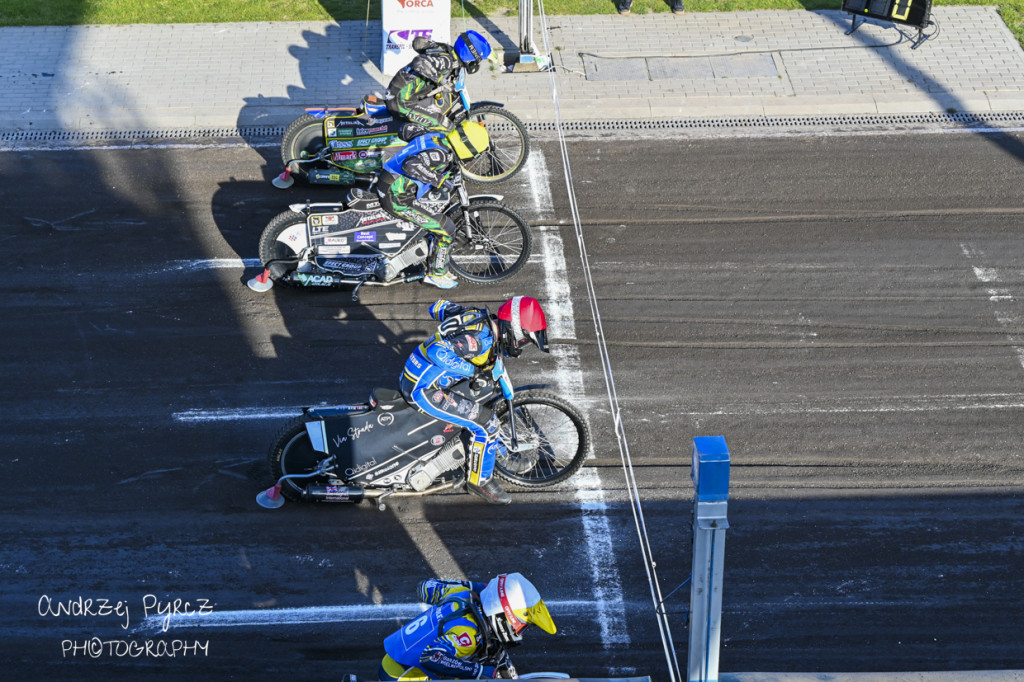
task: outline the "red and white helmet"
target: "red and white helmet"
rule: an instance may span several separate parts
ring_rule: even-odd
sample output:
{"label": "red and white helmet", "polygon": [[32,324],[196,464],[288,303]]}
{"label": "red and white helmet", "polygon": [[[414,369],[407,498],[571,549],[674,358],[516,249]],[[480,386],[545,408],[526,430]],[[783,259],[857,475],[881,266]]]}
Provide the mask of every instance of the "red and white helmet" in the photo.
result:
{"label": "red and white helmet", "polygon": [[499,309],[497,315],[500,331],[501,343],[506,354],[515,357],[519,356],[523,348],[531,341],[543,352],[548,352],[545,315],[538,301],[532,297],[517,296],[504,303]]}
{"label": "red and white helmet", "polygon": [[534,624],[549,634],[556,634],[556,627],[539,593],[532,583],[519,573],[501,574],[490,581],[480,593],[484,613],[494,634],[505,644],[513,644],[521,641],[523,630],[530,624]]}

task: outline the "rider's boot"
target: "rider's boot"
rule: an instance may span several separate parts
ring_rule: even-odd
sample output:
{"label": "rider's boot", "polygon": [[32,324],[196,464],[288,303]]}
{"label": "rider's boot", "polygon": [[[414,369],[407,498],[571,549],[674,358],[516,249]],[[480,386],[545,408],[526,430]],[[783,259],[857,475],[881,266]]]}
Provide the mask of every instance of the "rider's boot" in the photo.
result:
{"label": "rider's boot", "polygon": [[431,256],[430,273],[423,278],[424,283],[443,289],[450,289],[458,286],[458,280],[447,271],[447,265],[450,248],[450,244],[440,245],[435,240]]}
{"label": "rider's boot", "polygon": [[483,499],[492,504],[510,504],[511,498],[507,492],[502,489],[493,476],[478,486],[467,482],[467,491]]}

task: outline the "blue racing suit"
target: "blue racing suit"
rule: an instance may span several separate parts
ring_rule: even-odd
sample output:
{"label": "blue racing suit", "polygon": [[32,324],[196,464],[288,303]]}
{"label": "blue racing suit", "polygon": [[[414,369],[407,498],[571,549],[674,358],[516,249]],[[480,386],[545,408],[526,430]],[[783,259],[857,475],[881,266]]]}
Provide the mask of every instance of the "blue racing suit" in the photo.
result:
{"label": "blue racing suit", "polygon": [[437,202],[424,201],[424,197],[433,189],[442,189],[449,180],[449,175],[455,167],[455,156],[440,133],[428,133],[419,135],[386,160],[378,177],[377,190],[383,209],[399,219],[408,221],[432,233],[435,239],[430,266],[430,275],[444,275],[447,271],[447,264],[452,241],[456,226],[443,210],[436,207]]}
{"label": "blue racing suit", "polygon": [[480,607],[479,594],[486,584],[432,579],[419,584],[419,599],[433,607],[386,638],[384,644],[386,653],[378,673],[379,680],[413,680],[494,678],[496,674],[495,666],[486,665],[488,652],[488,628]]}
{"label": "blue racing suit", "polygon": [[456,394],[451,389],[457,383],[474,378],[481,372],[492,368],[497,352],[496,341],[486,309],[465,307],[443,299],[435,302],[430,309],[431,318],[442,322],[440,329],[451,329],[446,336],[440,330],[420,345],[408,358],[400,382],[400,387],[405,399],[426,414],[469,430],[474,435],[469,455],[469,484],[479,486],[491,478],[497,453],[505,447],[498,439],[499,421],[491,410]]}

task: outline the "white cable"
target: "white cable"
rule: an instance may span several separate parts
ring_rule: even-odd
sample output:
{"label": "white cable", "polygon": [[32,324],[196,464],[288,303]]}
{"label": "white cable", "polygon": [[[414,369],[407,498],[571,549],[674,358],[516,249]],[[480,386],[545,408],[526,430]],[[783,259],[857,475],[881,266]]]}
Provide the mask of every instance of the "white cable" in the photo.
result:
{"label": "white cable", "polygon": [[[663,601],[642,509],[637,484],[624,428],[612,371],[582,230],[565,136],[563,131],[554,65],[549,64],[549,77],[555,114],[555,124],[562,158],[568,197],[581,258],[588,299],[594,321],[596,337],[619,449],[630,497],[658,625],[669,669],[670,682],[677,682],[680,674],[667,616],[661,607]],[[552,53],[543,0],[537,0],[545,53],[551,58]]]}

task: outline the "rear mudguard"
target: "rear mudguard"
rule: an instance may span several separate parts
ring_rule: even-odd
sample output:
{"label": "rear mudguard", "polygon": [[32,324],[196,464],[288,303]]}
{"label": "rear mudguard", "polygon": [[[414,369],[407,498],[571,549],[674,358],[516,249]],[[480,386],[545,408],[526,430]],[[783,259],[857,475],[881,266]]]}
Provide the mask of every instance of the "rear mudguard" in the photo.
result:
{"label": "rear mudguard", "polygon": [[325,426],[323,418],[342,415],[364,413],[371,409],[370,405],[366,403],[356,404],[319,407],[309,407],[303,408],[303,413],[307,416],[313,418],[305,424],[313,449],[328,455]]}

